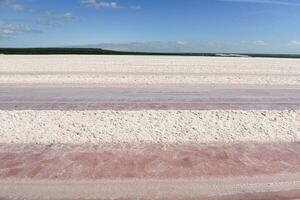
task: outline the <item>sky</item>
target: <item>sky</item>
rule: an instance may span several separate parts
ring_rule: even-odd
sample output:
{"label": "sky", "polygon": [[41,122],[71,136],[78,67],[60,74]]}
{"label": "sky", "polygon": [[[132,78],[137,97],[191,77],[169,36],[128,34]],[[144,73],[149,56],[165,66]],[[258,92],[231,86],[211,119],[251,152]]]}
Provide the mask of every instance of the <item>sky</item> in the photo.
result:
{"label": "sky", "polygon": [[256,53],[279,53],[300,54],[300,0],[112,0],[0,0],[0,47],[93,47],[117,50],[136,51],[169,52]]}

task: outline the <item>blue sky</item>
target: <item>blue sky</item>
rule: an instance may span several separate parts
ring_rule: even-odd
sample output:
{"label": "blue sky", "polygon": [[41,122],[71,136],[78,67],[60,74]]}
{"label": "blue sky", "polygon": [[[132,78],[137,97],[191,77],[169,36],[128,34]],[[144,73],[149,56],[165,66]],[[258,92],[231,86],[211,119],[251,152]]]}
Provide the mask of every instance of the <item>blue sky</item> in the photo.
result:
{"label": "blue sky", "polygon": [[300,54],[300,0],[112,0],[0,0],[0,47],[54,47],[58,46],[99,47],[110,49],[122,50],[167,52],[232,52],[255,53],[291,53]]}

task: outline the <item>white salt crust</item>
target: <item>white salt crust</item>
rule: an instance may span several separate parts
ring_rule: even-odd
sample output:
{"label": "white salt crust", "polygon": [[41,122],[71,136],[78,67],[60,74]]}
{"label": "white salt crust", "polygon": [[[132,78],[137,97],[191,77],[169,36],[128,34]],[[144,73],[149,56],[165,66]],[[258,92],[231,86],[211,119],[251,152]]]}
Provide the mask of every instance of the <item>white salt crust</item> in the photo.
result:
{"label": "white salt crust", "polygon": [[194,84],[227,85],[225,84],[261,85],[265,85],[269,86],[273,85],[290,86],[288,85],[300,86],[300,59],[257,58],[232,58],[210,57],[191,57],[169,56],[101,56],[60,55],[8,56],[5,55],[0,57],[0,84],[94,84],[99,85],[114,84]]}
{"label": "white salt crust", "polygon": [[300,140],[300,110],[288,111],[234,111],[230,110],[194,111],[180,111],[178,110],[168,111],[66,111],[0,111],[0,143],[12,143],[16,144],[29,143],[45,144],[64,143],[81,144],[85,143],[100,144],[139,143],[172,144],[200,143],[211,144],[218,143],[227,144],[245,142],[267,143],[272,142],[294,142]]}

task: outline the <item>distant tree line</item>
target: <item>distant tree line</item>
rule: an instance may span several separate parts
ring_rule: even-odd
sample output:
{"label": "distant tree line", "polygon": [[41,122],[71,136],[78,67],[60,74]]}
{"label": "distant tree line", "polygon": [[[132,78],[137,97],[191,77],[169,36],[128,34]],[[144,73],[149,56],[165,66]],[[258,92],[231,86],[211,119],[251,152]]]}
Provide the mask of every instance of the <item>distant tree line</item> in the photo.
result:
{"label": "distant tree line", "polygon": [[0,54],[15,55],[60,55],[58,54],[64,55],[68,54],[79,55],[164,55],[187,56],[207,56],[224,57],[222,56],[231,57],[237,57],[237,55],[241,56],[258,57],[282,58],[300,58],[300,55],[294,54],[235,54],[223,53],[219,54],[215,53],[162,53],[140,52],[134,52],[118,51],[106,50],[98,48],[0,48]]}

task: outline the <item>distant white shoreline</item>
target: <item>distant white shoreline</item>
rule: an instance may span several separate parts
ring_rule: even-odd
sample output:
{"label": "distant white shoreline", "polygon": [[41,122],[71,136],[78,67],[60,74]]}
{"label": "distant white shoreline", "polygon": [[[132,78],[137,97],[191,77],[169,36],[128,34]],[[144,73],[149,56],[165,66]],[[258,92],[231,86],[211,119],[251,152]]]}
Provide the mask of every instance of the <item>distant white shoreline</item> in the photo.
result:
{"label": "distant white shoreline", "polygon": [[252,57],[248,55],[237,54],[216,54],[216,56],[225,57]]}

